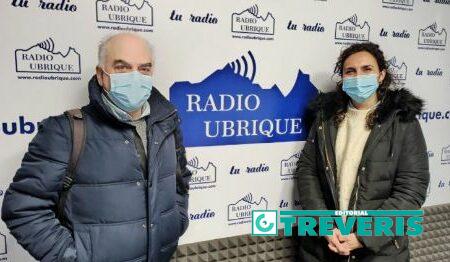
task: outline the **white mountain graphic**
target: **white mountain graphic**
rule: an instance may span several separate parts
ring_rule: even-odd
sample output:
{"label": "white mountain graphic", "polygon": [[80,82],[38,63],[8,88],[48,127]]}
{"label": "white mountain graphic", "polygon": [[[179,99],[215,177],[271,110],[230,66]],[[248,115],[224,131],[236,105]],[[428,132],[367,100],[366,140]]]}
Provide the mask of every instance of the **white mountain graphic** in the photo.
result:
{"label": "white mountain graphic", "polygon": [[397,64],[397,60],[395,56],[394,57],[387,61],[388,65],[388,69],[395,79],[400,80],[406,80],[407,76],[407,66],[404,62],[400,65]]}
{"label": "white mountain graphic", "polygon": [[[100,22],[110,23],[127,24],[147,26],[153,26],[153,8],[147,0],[96,0],[97,16],[97,21]],[[138,21],[132,20],[136,17],[143,18]],[[123,20],[124,16],[130,19],[124,19]]]}
{"label": "white mountain graphic", "polygon": [[264,197],[260,197],[259,201],[254,201],[252,193],[249,193],[243,197],[236,202],[228,205],[228,220],[235,220],[239,219],[250,218],[251,216],[251,211],[254,210],[267,210],[268,206],[268,201]]}
{"label": "white mountain graphic", "polygon": [[443,148],[442,150],[441,161],[450,161],[450,145],[448,146]]}
{"label": "white mountain graphic", "polygon": [[[80,55],[73,47],[69,47],[65,54],[59,51],[55,51],[55,45],[53,39],[50,38],[26,49],[18,49],[15,51],[16,65],[16,72],[27,72],[34,73],[32,72],[47,73],[72,73],[77,74],[81,73]],[[61,65],[65,65],[62,68]]]}
{"label": "white mountain graphic", "polygon": [[[249,33],[270,35],[274,35],[275,19],[272,13],[268,12],[265,17],[259,15],[259,9],[257,5],[255,5],[239,13],[232,13],[232,32],[241,33]],[[268,28],[268,31],[259,32],[249,27],[249,26],[253,27],[264,28]]]}
{"label": "white mountain graphic", "polygon": [[281,163],[281,175],[283,176],[287,175],[291,175],[295,173],[295,171],[298,159],[300,158],[301,152],[298,152],[290,157],[290,158],[282,160]]}
{"label": "white mountain graphic", "polygon": [[7,254],[7,247],[6,236],[4,234],[0,233],[0,255],[4,255]]}
{"label": "white mountain graphic", "polygon": [[217,168],[213,163],[209,162],[206,168],[199,165],[199,161],[197,157],[196,157],[192,159],[187,163],[187,168],[191,171],[192,175],[190,183],[191,185],[195,184],[199,184],[212,183],[216,182],[217,177]]}
{"label": "white mountain graphic", "polygon": [[419,29],[419,35],[418,44],[421,45],[446,46],[447,35],[447,31],[443,27],[439,32],[438,27],[436,22],[431,25],[423,29]]}
{"label": "white mountain graphic", "polygon": [[358,18],[356,14],[347,19],[342,22],[336,22],[335,38],[338,39],[346,40],[365,41],[369,41],[370,26],[366,20],[362,25],[358,22]]}
{"label": "white mountain graphic", "polygon": [[387,4],[398,5],[409,6],[413,6],[414,4],[414,0],[401,0],[403,1],[395,0],[383,0],[382,2]]}

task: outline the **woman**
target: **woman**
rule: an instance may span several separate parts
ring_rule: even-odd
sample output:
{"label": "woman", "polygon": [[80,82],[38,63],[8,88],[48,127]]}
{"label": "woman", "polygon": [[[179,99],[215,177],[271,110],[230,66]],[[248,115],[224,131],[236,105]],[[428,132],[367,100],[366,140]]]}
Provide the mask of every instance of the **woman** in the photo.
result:
{"label": "woman", "polygon": [[[428,160],[425,141],[419,124],[415,116],[421,112],[424,102],[405,89],[394,89],[384,56],[378,45],[371,43],[353,44],[342,52],[336,64],[335,71],[343,79],[338,83],[336,92],[320,94],[311,107],[316,116],[297,166],[298,184],[301,205],[304,209],[357,210],[419,209],[425,201],[429,179]],[[317,261],[394,261],[398,262],[409,261],[408,238],[380,236],[372,237],[358,236],[353,233],[344,237],[335,228],[333,236],[321,237],[303,237],[300,241],[300,261],[312,262]]]}

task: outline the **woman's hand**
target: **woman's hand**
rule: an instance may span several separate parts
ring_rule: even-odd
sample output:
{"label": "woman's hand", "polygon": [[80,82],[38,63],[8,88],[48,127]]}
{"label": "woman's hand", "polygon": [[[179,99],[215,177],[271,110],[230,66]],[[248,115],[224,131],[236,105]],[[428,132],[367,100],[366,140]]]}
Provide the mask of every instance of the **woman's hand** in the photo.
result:
{"label": "woman's hand", "polygon": [[343,244],[351,251],[356,249],[364,247],[363,246],[361,242],[360,242],[354,233],[349,234],[351,235],[345,236],[344,237],[345,239]]}
{"label": "woman's hand", "polygon": [[340,255],[349,255],[351,250],[348,248],[348,244],[345,243],[347,237],[343,236],[340,232],[339,229],[335,228],[334,230],[333,228],[333,235],[329,236],[325,236],[328,242],[328,245],[329,249],[336,253]]}
{"label": "woman's hand", "polygon": [[329,249],[338,254],[348,256],[352,250],[358,249],[363,247],[362,243],[358,240],[355,234],[353,233],[347,236],[342,235],[339,230],[337,228],[333,229],[333,235],[331,236],[325,236],[328,242],[328,245]]}

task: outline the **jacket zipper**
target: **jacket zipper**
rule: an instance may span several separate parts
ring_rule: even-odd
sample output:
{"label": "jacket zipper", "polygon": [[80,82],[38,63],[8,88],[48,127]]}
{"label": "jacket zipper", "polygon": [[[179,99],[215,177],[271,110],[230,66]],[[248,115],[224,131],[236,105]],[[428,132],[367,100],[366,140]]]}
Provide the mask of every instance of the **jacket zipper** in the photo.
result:
{"label": "jacket zipper", "polygon": [[[176,109],[171,112],[171,113],[160,119],[158,119],[150,123],[148,123],[150,124],[146,127],[151,129],[151,127],[155,124],[163,121],[168,118],[169,118],[174,115],[177,111]],[[159,141],[158,144],[154,144],[154,141],[152,141],[153,137],[152,131],[147,139],[150,144],[159,146],[158,147],[156,152],[155,153],[155,157],[159,152],[160,148]],[[147,153],[148,155],[149,163],[152,159],[150,157],[150,148],[149,148]],[[167,134],[171,133],[169,131],[172,131],[175,129],[170,129],[172,130],[168,130],[168,131],[165,135],[164,138],[161,142],[165,139],[167,138]],[[149,166],[153,164],[153,162],[151,162]],[[150,184],[150,180],[149,178],[149,182]]]}
{"label": "jacket zipper", "polygon": [[[147,224],[149,225],[147,230],[148,230],[150,236],[148,240],[147,257],[149,257],[148,260],[150,261],[153,259],[151,259],[153,252],[152,253],[153,247],[152,249],[153,242],[151,236],[153,222],[152,219],[153,215],[152,210],[153,209],[149,208],[147,210]],[[150,194],[148,186],[153,184],[151,180],[153,176],[150,177],[150,168],[154,163],[150,157],[150,148],[148,148],[148,159],[149,164],[148,168],[149,176],[148,181],[146,185],[146,189],[147,203],[150,203],[151,200],[149,194]],[[167,115],[166,116],[149,123],[148,124],[147,128],[151,128],[155,123],[161,122],[175,114],[178,111],[175,109]],[[153,134],[151,131],[150,134],[148,138],[148,143],[152,144]],[[158,145],[158,149],[155,154],[155,156],[157,155],[160,149],[160,145]],[[166,138],[165,136],[164,139]]]}
{"label": "jacket zipper", "polygon": [[[325,156],[327,164],[327,166],[326,168],[331,171],[331,175],[332,185],[331,186],[335,185],[335,182],[333,169],[330,161],[326,144],[326,138],[324,128],[325,125],[323,121],[320,127],[319,125],[319,129],[321,129],[323,137],[324,145]],[[333,199],[334,199],[336,208],[338,208],[338,203],[335,197],[335,193],[333,189],[332,191]]]}
{"label": "jacket zipper", "polygon": [[[333,169],[330,162],[327,148],[326,143],[326,139],[324,128],[325,125],[323,121],[322,124],[319,128],[323,132],[321,132],[323,137],[324,145],[325,156],[327,164],[327,168],[331,171],[331,179],[333,184],[335,184],[334,174]],[[338,208],[338,204],[335,198],[335,196],[333,193],[333,199],[335,199],[335,204],[336,208]],[[350,254],[347,261],[350,262],[351,260],[351,256]],[[358,185],[359,183],[359,175],[358,177]],[[356,203],[356,202],[355,202],[354,207],[355,209]],[[356,195],[358,192],[357,190]],[[358,186],[357,189],[358,191]]]}
{"label": "jacket zipper", "polygon": [[[356,190],[355,196],[355,200],[353,206],[353,210],[356,210],[356,206],[358,198],[359,188],[360,187],[359,184],[359,175],[357,175]],[[351,252],[350,254],[347,261],[350,262],[351,260]],[[362,172],[365,172],[365,167],[362,167]],[[354,232],[353,228],[352,230],[352,234]]]}
{"label": "jacket zipper", "polygon": [[[357,182],[356,184],[357,188],[356,186],[355,201],[353,206],[353,210],[356,210],[356,206],[358,198],[359,188],[360,187],[359,184],[359,174],[357,177]],[[363,166],[362,172],[366,171],[365,170],[365,169]]]}
{"label": "jacket zipper", "polygon": [[[360,185],[359,180],[359,175],[357,175],[357,180],[356,187],[357,185],[355,196],[355,201],[353,205],[353,210],[356,210],[356,206],[358,198],[359,189]],[[393,142],[391,142],[391,144],[389,152],[391,159],[393,156]],[[394,238],[394,244],[397,249],[399,249],[400,248],[398,243]],[[394,129],[393,134],[392,136],[394,137],[396,133],[396,128],[395,123],[394,121]],[[365,166],[364,166],[361,168],[362,174],[365,173]],[[348,261],[351,261],[349,255]],[[393,120],[395,121],[395,119]],[[395,118],[395,115],[394,116]],[[353,230],[352,231],[353,233]]]}

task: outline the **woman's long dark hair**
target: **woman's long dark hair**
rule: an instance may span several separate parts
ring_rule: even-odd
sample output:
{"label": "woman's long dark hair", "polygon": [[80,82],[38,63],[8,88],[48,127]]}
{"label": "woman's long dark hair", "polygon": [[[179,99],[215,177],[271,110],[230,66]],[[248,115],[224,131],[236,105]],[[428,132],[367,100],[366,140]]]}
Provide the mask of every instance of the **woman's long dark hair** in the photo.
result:
{"label": "woman's long dark hair", "polygon": [[[384,70],[386,71],[386,75],[382,82],[379,86],[376,92],[378,100],[382,103],[391,84],[393,84],[393,79],[391,74],[388,70],[388,66],[386,61],[382,50],[380,50],[379,45],[375,44],[371,42],[366,42],[364,43],[360,43],[354,44],[342,51],[335,66],[334,72],[342,78],[343,74],[343,69],[344,63],[348,57],[356,53],[360,52],[365,51],[369,53],[376,59],[380,72]],[[337,83],[337,93],[338,93],[336,101],[338,105],[338,109],[334,116],[334,121],[337,127],[344,120],[350,98],[342,89],[342,80]],[[376,110],[371,113],[368,116],[366,124],[368,128],[372,128],[375,124],[377,117],[377,112]]]}

